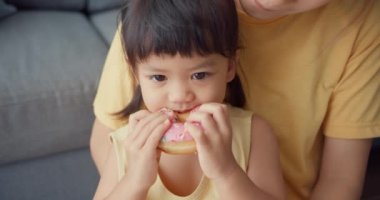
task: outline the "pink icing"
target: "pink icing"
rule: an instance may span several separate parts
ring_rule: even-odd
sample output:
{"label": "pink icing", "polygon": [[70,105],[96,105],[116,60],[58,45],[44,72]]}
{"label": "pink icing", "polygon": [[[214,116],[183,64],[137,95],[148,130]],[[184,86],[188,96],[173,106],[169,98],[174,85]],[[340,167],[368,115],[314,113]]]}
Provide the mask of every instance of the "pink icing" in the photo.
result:
{"label": "pink icing", "polygon": [[[186,129],[185,131],[184,123],[175,122],[177,121],[177,118],[174,112],[171,110],[167,108],[164,108],[160,111],[167,115],[172,123],[171,125],[164,135],[161,140],[163,142],[168,142],[185,141],[189,141],[193,140],[192,136],[190,134]],[[199,127],[201,127],[200,123],[192,123],[195,125]],[[198,107],[194,109],[191,112],[198,110]]]}
{"label": "pink icing", "polygon": [[162,139],[163,142],[172,141],[188,141],[193,139],[190,134],[186,131],[185,132],[184,124],[182,123],[178,123],[174,122],[164,135]]}

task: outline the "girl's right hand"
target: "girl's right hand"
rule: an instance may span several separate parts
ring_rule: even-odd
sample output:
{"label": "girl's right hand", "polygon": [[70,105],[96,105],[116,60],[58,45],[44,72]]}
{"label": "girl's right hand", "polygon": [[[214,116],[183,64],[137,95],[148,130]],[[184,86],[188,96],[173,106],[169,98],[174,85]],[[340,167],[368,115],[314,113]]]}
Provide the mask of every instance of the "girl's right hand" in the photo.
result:
{"label": "girl's right hand", "polygon": [[141,189],[147,190],[156,180],[158,172],[158,164],[161,153],[157,148],[163,134],[169,127],[170,121],[166,115],[160,112],[156,112],[152,113],[146,110],[141,110],[129,116],[129,133],[124,143],[126,151],[128,165],[126,175],[130,179],[137,183]]}

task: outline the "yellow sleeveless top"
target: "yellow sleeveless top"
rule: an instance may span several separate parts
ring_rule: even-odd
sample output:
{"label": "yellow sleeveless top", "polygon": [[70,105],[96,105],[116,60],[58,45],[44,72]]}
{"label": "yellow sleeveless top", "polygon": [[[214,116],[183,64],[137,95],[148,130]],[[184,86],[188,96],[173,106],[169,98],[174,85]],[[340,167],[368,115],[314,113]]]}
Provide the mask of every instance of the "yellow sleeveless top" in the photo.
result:
{"label": "yellow sleeveless top", "polygon": [[[230,106],[228,108],[229,112],[229,116],[232,127],[233,134],[232,149],[235,158],[240,167],[245,171],[247,170],[249,159],[251,139],[251,124],[252,112]],[[208,199],[206,200],[218,199],[218,195],[215,191],[213,183],[208,178],[203,176],[199,184],[193,193],[187,196],[179,196],[172,193],[165,187],[158,175],[156,181],[150,189],[147,196],[148,200],[160,199],[161,200],[193,200]],[[119,180],[125,175],[127,167],[127,162],[125,150],[123,146],[123,141],[128,134],[128,125],[123,127],[110,134],[113,146],[117,156],[118,166],[118,174]]]}

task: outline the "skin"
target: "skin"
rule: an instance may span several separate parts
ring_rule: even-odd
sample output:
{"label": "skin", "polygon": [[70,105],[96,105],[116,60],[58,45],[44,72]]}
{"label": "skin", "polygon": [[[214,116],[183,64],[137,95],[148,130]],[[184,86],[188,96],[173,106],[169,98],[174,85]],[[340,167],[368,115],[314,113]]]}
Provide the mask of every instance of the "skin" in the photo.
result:
{"label": "skin", "polygon": [[101,121],[96,118],[93,125],[92,129],[92,133],[90,139],[90,149],[91,155],[99,173],[101,175],[106,162],[107,156],[112,147],[110,142],[108,136],[112,129],[104,125]]}
{"label": "skin", "polygon": [[280,17],[299,13],[308,11],[319,7],[326,4],[331,0],[235,0],[237,7],[244,11],[249,15],[255,18],[262,19],[271,19]]}
{"label": "skin", "polygon": [[[117,165],[114,152],[110,150],[94,199],[145,199],[149,189],[156,180],[158,174],[166,187],[173,193],[179,195],[189,195],[195,190],[203,175],[215,183],[217,192],[222,199],[251,199],[255,197],[259,199],[285,199],[285,190],[280,165],[277,141],[271,129],[265,121],[256,116],[252,118],[251,136],[252,141],[250,158],[247,172],[243,171],[236,162],[232,153],[232,131],[228,116],[227,106],[223,104],[227,83],[232,80],[235,75],[235,66],[226,58],[217,54],[212,54],[207,56],[192,55],[191,58],[178,56],[151,56],[137,67],[137,78],[142,90],[143,99],[147,110],[141,110],[131,115],[129,120],[130,132],[124,142],[126,153],[129,160],[125,176],[118,183],[117,174]],[[185,126],[195,140],[197,151],[196,155],[171,155],[160,152],[157,147],[163,134],[170,124],[167,116],[158,111],[163,107],[179,112],[189,111],[199,105],[199,109],[188,116]],[[202,123],[202,129],[192,124],[193,120]]]}
{"label": "skin", "polygon": [[[360,197],[370,148],[372,141],[371,139],[341,139],[326,137],[325,140],[321,166],[318,179],[313,190],[311,199],[359,199]],[[245,12],[252,17],[260,19],[272,19],[284,16],[308,11],[327,4],[330,0],[273,0],[269,1],[261,0],[236,0],[237,7]],[[90,145],[93,158],[98,169],[101,175],[105,164],[108,150],[110,147],[107,136],[110,129],[102,124],[99,120],[95,120]],[[343,169],[341,166],[345,166]]]}
{"label": "skin", "polygon": [[220,55],[215,54],[206,57],[196,56],[190,58],[183,58],[178,55],[174,57],[168,56],[157,56],[153,55],[145,62],[138,65],[137,78],[141,88],[144,104],[148,110],[154,112],[158,111],[164,106],[176,112],[185,112],[190,110],[204,102],[223,102],[225,95],[226,87],[226,83],[232,80],[235,74],[234,68],[230,66],[227,59]]}
{"label": "skin", "polygon": [[355,140],[345,139],[337,139],[326,137],[323,152],[322,163],[318,180],[312,194],[311,200],[328,199],[340,199],[355,200],[360,199],[366,170],[369,153],[373,139],[360,139]]}

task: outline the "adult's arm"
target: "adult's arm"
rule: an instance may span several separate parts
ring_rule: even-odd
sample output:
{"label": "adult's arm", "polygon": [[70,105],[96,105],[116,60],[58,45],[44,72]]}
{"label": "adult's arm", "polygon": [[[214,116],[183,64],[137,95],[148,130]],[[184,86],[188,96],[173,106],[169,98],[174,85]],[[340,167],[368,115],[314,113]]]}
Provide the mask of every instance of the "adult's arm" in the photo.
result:
{"label": "adult's arm", "polygon": [[93,125],[92,132],[90,140],[90,149],[93,160],[95,164],[100,175],[101,175],[105,164],[107,159],[107,156],[112,146],[109,138],[109,134],[112,130],[112,129],[103,124],[96,118]]}
{"label": "adult's arm", "polygon": [[311,197],[312,200],[329,199],[334,199],[355,200],[360,199],[365,175],[370,148],[372,143],[372,139],[339,139],[328,137],[326,137],[325,144],[323,150],[323,154],[321,167],[318,180]]}
{"label": "adult's arm", "polygon": [[351,29],[357,31],[357,38],[352,48],[352,52],[345,68],[339,81],[334,88],[333,95],[330,102],[329,109],[323,130],[326,136],[324,145],[320,171],[318,180],[312,194],[312,199],[360,199],[370,148],[372,143],[372,139],[364,139],[369,138],[379,137],[380,122],[380,93],[378,92],[380,88],[380,26],[377,25],[380,14],[380,1],[366,1],[367,6],[363,8],[364,14],[356,24],[352,24]]}
{"label": "adult's arm", "polygon": [[101,175],[102,171],[107,155],[107,153],[111,145],[108,136],[111,130],[115,130],[125,124],[127,122],[113,115],[123,109],[128,104],[133,92],[133,79],[129,71],[128,65],[125,61],[119,30],[115,35],[106,59],[95,99],[93,105],[94,111],[96,118],[94,122],[90,143],[91,154],[98,170]]}

